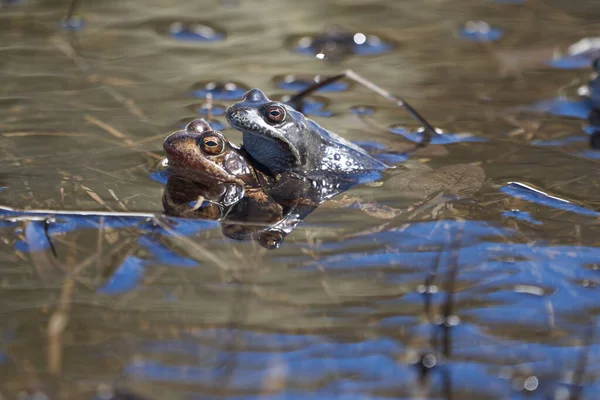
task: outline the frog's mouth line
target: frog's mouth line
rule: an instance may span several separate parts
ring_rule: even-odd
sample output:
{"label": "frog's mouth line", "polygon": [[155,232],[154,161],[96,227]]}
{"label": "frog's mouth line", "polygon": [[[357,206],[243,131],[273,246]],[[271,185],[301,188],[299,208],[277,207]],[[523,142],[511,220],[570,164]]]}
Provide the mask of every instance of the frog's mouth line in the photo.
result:
{"label": "frog's mouth line", "polygon": [[172,169],[178,175],[191,178],[199,181],[203,183],[209,183],[212,181],[218,181],[224,183],[239,183],[240,180],[217,165],[211,165],[210,168],[191,168],[188,166],[184,166],[177,162],[169,162],[168,167]]}

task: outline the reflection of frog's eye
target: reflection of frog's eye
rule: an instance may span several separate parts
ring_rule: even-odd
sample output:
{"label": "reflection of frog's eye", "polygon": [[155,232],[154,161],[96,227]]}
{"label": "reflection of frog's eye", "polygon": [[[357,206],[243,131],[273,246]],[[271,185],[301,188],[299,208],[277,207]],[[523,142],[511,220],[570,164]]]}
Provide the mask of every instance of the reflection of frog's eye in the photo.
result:
{"label": "reflection of frog's eye", "polygon": [[277,105],[273,105],[268,107],[265,111],[265,116],[268,121],[272,123],[278,123],[283,121],[285,117],[285,109],[282,107]]}
{"label": "reflection of frog's eye", "polygon": [[224,138],[213,133],[205,136],[201,138],[200,143],[201,150],[207,154],[212,155],[219,155],[224,151],[225,147],[225,143]]}

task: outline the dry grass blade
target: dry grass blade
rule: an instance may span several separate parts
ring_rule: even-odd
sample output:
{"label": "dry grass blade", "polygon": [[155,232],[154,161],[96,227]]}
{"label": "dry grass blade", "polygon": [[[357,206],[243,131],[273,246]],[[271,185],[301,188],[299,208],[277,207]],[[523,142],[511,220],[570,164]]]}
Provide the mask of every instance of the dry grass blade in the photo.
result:
{"label": "dry grass blade", "polygon": [[120,139],[128,145],[132,145],[133,143],[125,134],[108,124],[99,120],[91,115],[85,115],[84,117],[86,121],[94,125],[99,127],[116,138]]}
{"label": "dry grass blade", "polygon": [[9,132],[7,133],[3,133],[2,136],[7,137],[22,137],[41,136],[45,136],[68,137],[94,137],[93,134],[86,133],[72,132]]}
{"label": "dry grass blade", "polygon": [[114,211],[110,206],[106,204],[98,194],[91,189],[83,185],[80,186],[85,190],[87,194],[99,204],[105,207],[110,211]]}

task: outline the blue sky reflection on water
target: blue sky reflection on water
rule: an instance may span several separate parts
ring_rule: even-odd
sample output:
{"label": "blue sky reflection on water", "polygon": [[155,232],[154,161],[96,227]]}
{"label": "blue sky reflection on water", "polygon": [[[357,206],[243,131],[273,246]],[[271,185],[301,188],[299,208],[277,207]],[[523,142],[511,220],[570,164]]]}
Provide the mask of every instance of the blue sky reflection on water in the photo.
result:
{"label": "blue sky reflection on water", "polygon": [[[446,277],[455,259],[458,263],[457,274],[463,286],[454,296],[456,313],[462,321],[452,330],[453,360],[445,366],[451,373],[454,390],[476,390],[480,393],[509,394],[510,377],[499,377],[498,368],[488,365],[491,360],[501,365],[535,368],[538,374],[573,371],[580,348],[564,346],[570,337],[557,337],[550,343],[537,343],[528,334],[520,337],[497,335],[492,327],[517,326],[532,333],[577,326],[571,321],[573,313],[583,314],[596,307],[600,299],[596,287],[581,285],[585,281],[598,282],[600,272],[590,267],[600,260],[600,249],[592,246],[559,245],[538,241],[534,244],[513,242],[519,239],[518,232],[492,223],[477,221],[412,222],[400,228],[372,234],[355,239],[379,244],[379,250],[320,257],[318,270],[346,277],[383,270],[383,282],[387,286],[423,280],[432,266],[437,265],[438,276],[435,283],[440,290],[430,298],[434,309],[441,308],[446,301]],[[305,398],[307,392],[293,387],[317,384],[310,392],[317,398],[379,398],[370,394],[383,390],[412,391],[418,379],[417,369],[406,361],[411,338],[428,337],[436,328],[421,317],[419,312],[403,316],[402,308],[417,309],[423,307],[423,296],[413,287],[393,299],[365,298],[360,307],[347,307],[337,322],[354,318],[354,313],[370,315],[370,334],[362,339],[337,340],[325,333],[303,334],[288,332],[255,332],[237,328],[203,329],[167,340],[139,340],[134,343],[135,359],[126,362],[122,374],[132,381],[210,386],[223,379],[232,391],[256,391],[271,379],[283,379],[285,388],[266,397],[274,399]],[[296,273],[313,273],[318,266],[295,258],[301,264]],[[433,374],[433,387],[442,387],[440,376]],[[598,345],[590,350],[590,357],[600,356]],[[169,255],[163,254],[160,260],[163,265],[169,265]],[[103,295],[116,295],[119,291],[104,290]],[[335,253],[335,245],[320,250]],[[239,345],[229,349],[232,336]],[[173,257],[172,266],[178,266],[180,259]],[[329,381],[324,386],[316,383],[325,378]],[[120,287],[129,286],[126,277]],[[396,317],[388,315],[390,311],[398,313]],[[233,395],[227,398],[251,398]]]}

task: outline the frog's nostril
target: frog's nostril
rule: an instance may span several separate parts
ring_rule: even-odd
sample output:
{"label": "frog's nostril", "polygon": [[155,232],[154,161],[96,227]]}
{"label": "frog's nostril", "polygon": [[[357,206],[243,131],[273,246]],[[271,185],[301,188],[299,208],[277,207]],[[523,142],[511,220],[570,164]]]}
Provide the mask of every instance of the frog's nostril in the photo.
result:
{"label": "frog's nostril", "polygon": [[168,153],[172,152],[186,140],[191,136],[184,131],[177,131],[168,136],[163,142],[163,149]]}
{"label": "frog's nostril", "polygon": [[260,89],[256,88],[255,88],[246,92],[243,97],[242,101],[257,102],[268,101],[267,97],[264,94]]}

